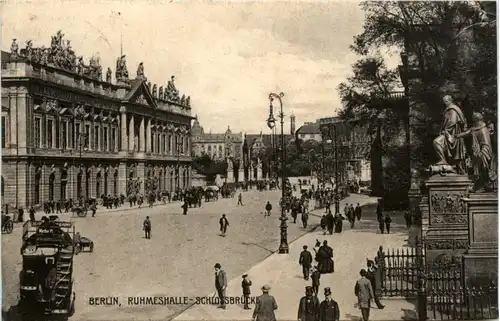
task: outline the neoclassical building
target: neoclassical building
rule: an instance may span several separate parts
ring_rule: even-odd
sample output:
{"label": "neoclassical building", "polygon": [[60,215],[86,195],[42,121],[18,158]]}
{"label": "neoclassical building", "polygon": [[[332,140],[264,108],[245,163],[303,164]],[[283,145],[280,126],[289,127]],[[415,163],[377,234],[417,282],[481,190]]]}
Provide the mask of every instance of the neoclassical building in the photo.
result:
{"label": "neoclassical building", "polygon": [[212,159],[221,161],[228,158],[235,159],[240,159],[242,153],[243,139],[243,133],[232,133],[229,127],[227,129],[225,133],[205,133],[203,128],[200,124],[196,116],[191,129],[192,135],[192,144],[193,148],[192,150],[193,156],[200,156],[204,154],[209,155]]}
{"label": "neoclassical building", "polygon": [[64,41],[62,32],[57,32],[49,48],[33,48],[31,41],[21,51],[14,39],[10,53],[2,52],[2,203],[15,207],[24,207],[39,204],[48,200],[59,200],[73,198],[99,198],[103,195],[127,195],[132,185],[143,195],[148,177],[155,178],[157,191],[172,191],[176,188],[190,187],[191,167],[191,109],[189,97],[179,95],[172,77],[165,89],[147,82],[142,62],[137,69],[137,77],[129,79],[125,56],[118,58],[113,82],[111,68],[106,69],[105,80],[98,58],[92,58],[87,66],[80,57],[78,60],[68,41]]}

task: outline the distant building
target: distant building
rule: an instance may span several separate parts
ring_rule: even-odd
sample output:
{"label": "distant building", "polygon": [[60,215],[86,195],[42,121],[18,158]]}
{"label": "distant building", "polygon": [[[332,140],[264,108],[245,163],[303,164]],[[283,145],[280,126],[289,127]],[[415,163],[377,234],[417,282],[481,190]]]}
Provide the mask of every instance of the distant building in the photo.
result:
{"label": "distant building", "polygon": [[343,120],[339,117],[323,118],[318,120],[320,131],[324,141],[326,150],[332,150],[329,152],[334,153],[336,147],[339,161],[339,170],[340,180],[343,181],[356,179],[366,182],[371,180],[371,164],[370,159],[372,138],[366,126],[354,126],[353,124]]}
{"label": "distant building", "polygon": [[322,140],[322,137],[320,129],[320,126],[318,122],[312,123],[314,122],[307,122],[297,130],[296,135],[297,138],[303,140],[303,141],[312,140],[319,142],[323,141]]}
{"label": "distant building", "polygon": [[229,125],[225,133],[205,133],[204,128],[200,125],[197,117],[196,116],[191,130],[192,138],[192,156],[200,156],[205,154],[210,156],[214,160],[224,160],[228,158],[238,159],[242,156],[243,138],[243,133],[232,133],[229,127]]}

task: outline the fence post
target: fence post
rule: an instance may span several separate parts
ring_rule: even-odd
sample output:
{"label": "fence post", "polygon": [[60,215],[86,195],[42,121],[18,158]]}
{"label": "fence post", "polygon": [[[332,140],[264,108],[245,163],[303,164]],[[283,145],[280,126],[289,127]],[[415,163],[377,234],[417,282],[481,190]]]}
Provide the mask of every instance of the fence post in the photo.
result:
{"label": "fence post", "polygon": [[374,273],[375,284],[375,288],[373,289],[375,293],[374,293],[377,298],[381,296],[382,290],[382,270],[380,267],[380,260],[378,256],[374,258],[374,259],[376,267]]}
{"label": "fence post", "polygon": [[427,297],[426,284],[425,265],[425,261],[423,247],[423,240],[417,236],[416,239],[417,271],[417,278],[418,284],[417,299],[417,312],[419,321],[424,321],[428,319],[427,314]]}

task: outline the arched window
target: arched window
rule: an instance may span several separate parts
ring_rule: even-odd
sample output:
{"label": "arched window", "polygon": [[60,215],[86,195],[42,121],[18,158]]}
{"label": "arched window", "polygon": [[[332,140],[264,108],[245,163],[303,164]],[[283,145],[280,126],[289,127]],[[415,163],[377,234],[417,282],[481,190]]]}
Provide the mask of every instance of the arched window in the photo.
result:
{"label": "arched window", "polygon": [[114,172],[113,183],[113,190],[114,196],[118,196],[118,171],[116,171]]}
{"label": "arched window", "polygon": [[104,174],[104,193],[103,193],[106,197],[108,194],[108,170],[106,170]]}
{"label": "arched window", "polygon": [[82,173],[80,170],[77,175],[77,198],[81,198],[83,196],[82,193]]}
{"label": "arched window", "polygon": [[101,172],[98,172],[96,176],[96,198],[101,198],[102,193],[101,188],[101,180],[102,182]]}
{"label": "arched window", "polygon": [[61,177],[60,194],[60,198],[61,200],[65,200],[67,195],[66,190],[68,178],[68,175],[66,170],[63,170],[61,173]]}
{"label": "arched window", "polygon": [[55,179],[55,175],[53,172],[49,177],[49,191],[48,189],[49,195],[49,200],[54,200],[54,189]]}

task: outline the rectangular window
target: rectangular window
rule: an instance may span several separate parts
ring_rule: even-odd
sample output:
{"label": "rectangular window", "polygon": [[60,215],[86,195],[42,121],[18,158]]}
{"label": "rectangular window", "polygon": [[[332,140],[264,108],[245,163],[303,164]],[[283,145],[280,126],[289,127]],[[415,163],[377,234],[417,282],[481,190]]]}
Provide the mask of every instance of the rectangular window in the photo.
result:
{"label": "rectangular window", "polygon": [[83,146],[87,148],[89,148],[90,136],[90,125],[86,125],[85,128],[85,135],[84,142]]}
{"label": "rectangular window", "polygon": [[99,150],[99,126],[94,126],[94,150]]}
{"label": "rectangular window", "polygon": [[103,150],[106,151],[108,150],[108,128],[106,127],[104,127],[103,132],[104,130],[103,139]]}
{"label": "rectangular window", "polygon": [[2,124],[1,122],[2,130],[2,148],[5,148],[6,146],[6,117],[4,116],[2,116]]}
{"label": "rectangular window", "polygon": [[51,119],[47,120],[47,146],[48,148],[52,148],[53,144],[53,120],[49,120]]}
{"label": "rectangular window", "polygon": [[115,151],[116,139],[116,128],[112,128],[111,137],[111,141],[110,146],[112,151]]}
{"label": "rectangular window", "polygon": [[[35,148],[40,148],[41,146],[41,119],[39,118],[35,118],[35,127],[34,138],[34,142]],[[2,128],[4,128],[3,120],[3,116],[2,119]]]}
{"label": "rectangular window", "polygon": [[80,124],[75,124],[73,137],[74,141],[74,148],[78,148],[80,147],[80,143],[79,140],[81,135],[80,130]]}
{"label": "rectangular window", "polygon": [[61,123],[61,127],[62,145],[61,147],[63,150],[67,148],[67,123],[66,121],[62,121]]}

